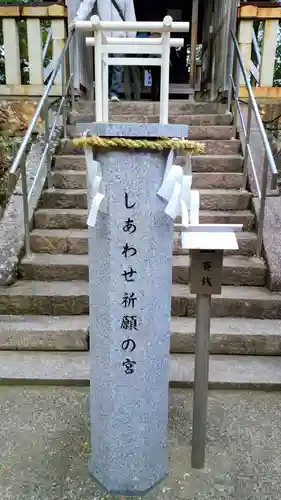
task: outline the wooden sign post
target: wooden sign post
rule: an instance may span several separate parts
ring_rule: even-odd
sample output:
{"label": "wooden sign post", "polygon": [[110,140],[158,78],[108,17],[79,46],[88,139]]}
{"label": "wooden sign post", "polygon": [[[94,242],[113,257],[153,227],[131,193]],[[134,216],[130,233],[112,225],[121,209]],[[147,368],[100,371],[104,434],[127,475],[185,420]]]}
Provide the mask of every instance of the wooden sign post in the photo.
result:
{"label": "wooden sign post", "polygon": [[243,228],[239,225],[217,225],[199,224],[192,226],[175,225],[175,229],[184,233],[182,238],[183,246],[191,250],[190,292],[196,295],[196,327],[195,334],[196,338],[195,355],[194,390],[193,417],[192,444],[192,467],[199,469],[203,468],[205,463],[207,410],[208,396],[209,366],[209,347],[211,312],[211,294],[221,295],[223,276],[223,251],[239,249],[235,233]]}
{"label": "wooden sign post", "polygon": [[211,307],[211,294],[221,294],[222,278],[223,250],[191,250],[191,278],[190,283],[191,293],[197,294],[196,309],[196,336],[195,359],[194,390],[193,423],[192,446],[192,465],[195,469],[204,467],[205,459],[206,428],[209,368],[209,349],[210,329]]}

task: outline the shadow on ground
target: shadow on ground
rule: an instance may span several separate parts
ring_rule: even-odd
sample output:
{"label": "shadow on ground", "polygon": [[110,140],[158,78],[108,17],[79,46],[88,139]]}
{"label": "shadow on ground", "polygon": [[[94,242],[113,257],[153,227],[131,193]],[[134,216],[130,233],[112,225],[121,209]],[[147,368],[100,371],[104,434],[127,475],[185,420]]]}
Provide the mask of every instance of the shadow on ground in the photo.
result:
{"label": "shadow on ground", "polygon": [[[220,500],[224,499],[249,500],[276,500],[281,498],[281,434],[280,411],[281,393],[210,391],[209,400],[207,459],[206,468],[202,471],[194,471],[190,465],[192,409],[192,392],[185,390],[171,390],[170,395],[169,443],[170,465],[170,474],[167,480],[146,496],[146,500]],[[88,388],[40,388],[0,387],[0,398],[1,425],[0,434],[0,500],[103,500],[113,498],[104,494],[88,474],[89,444],[89,423],[87,405]]]}

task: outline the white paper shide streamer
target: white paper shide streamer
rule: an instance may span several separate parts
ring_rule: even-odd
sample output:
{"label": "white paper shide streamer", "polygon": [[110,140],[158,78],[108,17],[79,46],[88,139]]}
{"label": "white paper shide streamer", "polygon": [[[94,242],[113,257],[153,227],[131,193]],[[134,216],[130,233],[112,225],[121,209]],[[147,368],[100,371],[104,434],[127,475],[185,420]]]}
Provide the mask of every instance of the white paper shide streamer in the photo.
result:
{"label": "white paper shide streamer", "polygon": [[105,198],[105,191],[101,168],[99,162],[95,161],[93,157],[93,152],[92,148],[85,146],[84,150],[86,162],[88,179],[88,190],[89,194],[88,209],[88,218],[87,223],[89,227],[95,227],[98,211],[106,212],[107,208]]}
{"label": "white paper shide streamer", "polygon": [[[200,201],[199,190],[191,190],[192,178],[190,155],[186,154],[186,162],[184,167],[174,164],[175,154],[173,149],[169,154],[163,181],[157,195],[167,201],[167,205],[164,212],[173,219],[180,215],[182,219],[182,225],[186,226],[199,224],[199,215]],[[188,233],[182,233],[182,246],[186,249],[186,244],[185,240]]]}

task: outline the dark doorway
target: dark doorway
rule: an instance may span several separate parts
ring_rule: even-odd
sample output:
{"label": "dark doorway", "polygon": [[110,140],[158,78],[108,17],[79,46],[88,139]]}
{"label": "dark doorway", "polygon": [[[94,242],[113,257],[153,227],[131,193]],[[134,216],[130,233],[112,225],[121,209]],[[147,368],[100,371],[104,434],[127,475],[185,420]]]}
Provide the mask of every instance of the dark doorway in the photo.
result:
{"label": "dark doorway", "polygon": [[[186,21],[190,22],[190,29],[189,33],[180,33],[172,34],[173,37],[184,38],[184,48],[178,52],[173,48],[171,52],[171,65],[170,80],[171,84],[185,84],[189,83],[189,73],[187,59],[188,48],[191,42],[192,0],[135,0],[135,4],[136,16],[138,21],[161,21],[165,15],[170,14],[175,21]],[[200,12],[203,14],[204,0],[199,0],[199,13],[198,36],[198,43],[200,43],[203,16]]]}

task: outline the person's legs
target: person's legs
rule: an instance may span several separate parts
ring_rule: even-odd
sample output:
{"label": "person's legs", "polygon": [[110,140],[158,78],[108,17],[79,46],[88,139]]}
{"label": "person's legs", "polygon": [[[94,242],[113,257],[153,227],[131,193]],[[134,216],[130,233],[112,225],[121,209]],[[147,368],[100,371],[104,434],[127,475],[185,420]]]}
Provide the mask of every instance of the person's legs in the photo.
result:
{"label": "person's legs", "polygon": [[[123,73],[123,67],[121,66],[112,66],[109,79],[109,95],[110,99],[115,100],[117,100],[121,90],[121,86]],[[122,54],[117,56],[122,57]]]}
{"label": "person's legs", "polygon": [[110,90],[112,78],[112,71],[113,67],[112,66],[108,66],[108,78],[109,89],[108,91],[110,96]]}
{"label": "person's legs", "polygon": [[125,98],[127,101],[131,100],[131,75],[130,68],[129,66],[125,66],[124,69],[124,88]]}
{"label": "person's legs", "polygon": [[156,100],[159,101],[160,101],[160,97],[161,81],[161,71],[160,67],[157,68],[158,72],[157,83],[156,96]]}
{"label": "person's legs", "polygon": [[141,74],[140,67],[136,66],[132,66],[131,68],[132,72],[132,77],[134,94],[134,98],[137,102],[138,101],[140,100],[141,90]]}
{"label": "person's legs", "polygon": [[160,99],[160,78],[161,72],[160,67],[156,66],[153,66],[151,69],[152,82],[151,91],[151,100],[154,101],[159,101]]}

